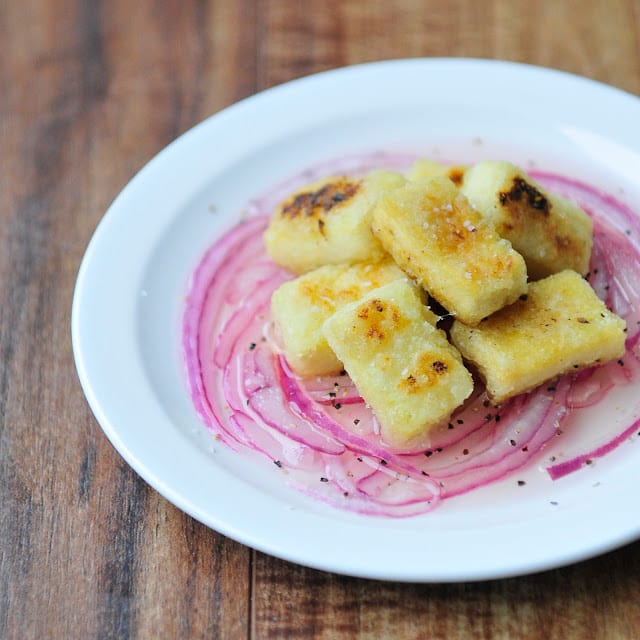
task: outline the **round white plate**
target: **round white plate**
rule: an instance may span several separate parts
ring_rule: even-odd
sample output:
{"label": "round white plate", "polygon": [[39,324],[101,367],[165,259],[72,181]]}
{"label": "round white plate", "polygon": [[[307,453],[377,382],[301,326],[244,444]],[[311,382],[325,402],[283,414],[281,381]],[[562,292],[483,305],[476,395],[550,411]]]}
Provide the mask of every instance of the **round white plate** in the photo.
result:
{"label": "round white plate", "polygon": [[640,537],[637,487],[640,483],[640,445],[631,440],[595,464],[553,483],[535,469],[523,487],[511,479],[448,501],[426,516],[403,519],[374,518],[341,511],[308,499],[288,488],[275,467],[250,461],[214,441],[196,416],[187,388],[180,346],[181,318],[189,277],[207,247],[238,220],[246,203],[307,167],[347,155],[375,151],[409,152],[436,159],[502,159],[575,177],[609,193],[640,212],[640,100],[613,88],[560,72],[511,63],[458,59],[412,59],[369,64],[323,73],[276,87],[236,104],[201,123],[162,151],[130,182],[106,213],[89,245],[78,276],[72,312],[73,345],[80,380],[91,407],[109,439],[130,465],[167,499],[213,529],[264,552],[308,566],[356,576],[405,581],[463,581],[518,575],[558,566],[602,553]]}

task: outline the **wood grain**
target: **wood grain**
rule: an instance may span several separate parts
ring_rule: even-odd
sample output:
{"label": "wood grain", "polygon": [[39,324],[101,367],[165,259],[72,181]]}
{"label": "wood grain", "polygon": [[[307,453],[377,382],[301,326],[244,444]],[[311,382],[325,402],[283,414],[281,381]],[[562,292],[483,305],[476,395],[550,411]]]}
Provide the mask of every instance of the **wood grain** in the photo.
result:
{"label": "wood grain", "polygon": [[69,338],[70,309],[76,273],[88,240],[108,204],[141,166],[175,137],[210,114],[261,89],[319,70],[377,59],[423,56],[466,56],[507,59],[560,68],[640,94],[640,6],[636,0],[531,2],[452,0],[357,1],[305,3],[288,0],[170,0],[164,3],[85,0],[0,2],[0,139],[3,145],[0,178],[0,483],[0,638],[200,638],[640,638],[640,542],[574,566],[522,578],[456,585],[409,585],[353,579],[295,566],[250,550],[202,526],[160,497],[125,464],[103,435],[88,408],[77,381]]}

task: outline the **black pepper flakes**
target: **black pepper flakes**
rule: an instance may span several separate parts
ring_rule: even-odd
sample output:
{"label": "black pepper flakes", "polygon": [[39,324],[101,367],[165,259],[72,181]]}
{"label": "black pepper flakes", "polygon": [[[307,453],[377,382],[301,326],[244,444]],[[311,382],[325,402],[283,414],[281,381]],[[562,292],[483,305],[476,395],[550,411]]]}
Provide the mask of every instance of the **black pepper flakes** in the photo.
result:
{"label": "black pepper flakes", "polygon": [[337,402],[333,405],[335,409],[340,409],[342,407],[341,403],[337,403]]}
{"label": "black pepper flakes", "polygon": [[256,348],[257,344],[255,342],[251,342],[249,345],[249,350],[252,351]]}
{"label": "black pepper flakes", "polygon": [[428,450],[424,452],[424,455],[427,457],[431,457],[433,455],[433,451],[429,450]]}
{"label": "black pepper flakes", "polygon": [[279,468],[282,468],[282,462],[279,460],[273,460],[274,464]]}
{"label": "black pepper flakes", "polygon": [[380,464],[384,466],[386,466],[388,464],[386,460],[384,459],[380,459]]}
{"label": "black pepper flakes", "polygon": [[354,425],[358,425],[360,423],[360,419],[359,418],[355,418],[353,421]]}
{"label": "black pepper flakes", "polygon": [[320,477],[320,482],[327,483],[329,482],[329,479],[326,477]]}
{"label": "black pepper flakes", "polygon": [[517,483],[518,486],[523,486],[527,483],[523,480],[518,480]]}

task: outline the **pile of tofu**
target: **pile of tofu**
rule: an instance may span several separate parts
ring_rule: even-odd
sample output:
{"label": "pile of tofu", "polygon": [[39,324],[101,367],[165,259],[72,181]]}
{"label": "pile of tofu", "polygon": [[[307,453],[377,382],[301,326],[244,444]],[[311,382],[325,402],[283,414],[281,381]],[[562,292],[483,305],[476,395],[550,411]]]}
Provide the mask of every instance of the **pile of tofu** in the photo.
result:
{"label": "pile of tofu", "polygon": [[[365,177],[331,176],[295,191],[275,209],[264,237],[267,251],[274,261],[297,275],[273,292],[271,308],[285,357],[293,371],[304,378],[346,371],[376,416],[383,438],[396,448],[409,450],[428,442],[429,431],[446,422],[473,392],[475,372],[496,405],[565,373],[619,359],[625,352],[625,322],[605,307],[585,278],[589,268],[593,231],[591,218],[574,203],[546,191],[521,169],[507,162],[485,161],[469,167],[418,160],[407,174],[378,170]],[[444,317],[449,318],[446,331],[442,329]]]}

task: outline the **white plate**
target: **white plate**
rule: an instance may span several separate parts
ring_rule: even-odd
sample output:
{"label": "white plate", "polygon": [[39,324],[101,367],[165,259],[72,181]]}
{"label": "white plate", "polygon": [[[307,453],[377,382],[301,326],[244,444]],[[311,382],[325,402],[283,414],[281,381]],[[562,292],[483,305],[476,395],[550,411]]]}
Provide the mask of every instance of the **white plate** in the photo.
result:
{"label": "white plate", "polygon": [[637,487],[640,483],[640,446],[628,442],[593,466],[553,483],[536,476],[523,487],[510,480],[451,500],[427,516],[397,520],[359,516],[316,503],[287,488],[273,468],[257,466],[214,442],[195,414],[186,385],[180,348],[180,322],[189,275],[211,242],[234,223],[249,200],[306,167],[347,154],[380,150],[413,152],[434,158],[502,158],[579,178],[611,193],[640,212],[640,100],[615,89],[564,73],[510,63],[457,59],[413,59],[369,64],[319,74],[271,89],[230,107],[186,133],[152,160],[118,196],[95,232],[79,272],[72,313],[73,344],[80,380],[92,409],[110,441],[137,472],[172,503],[219,532],[269,554],[312,567],[357,576],[406,581],[455,581],[505,577],[563,565],[610,550],[640,536]]}

